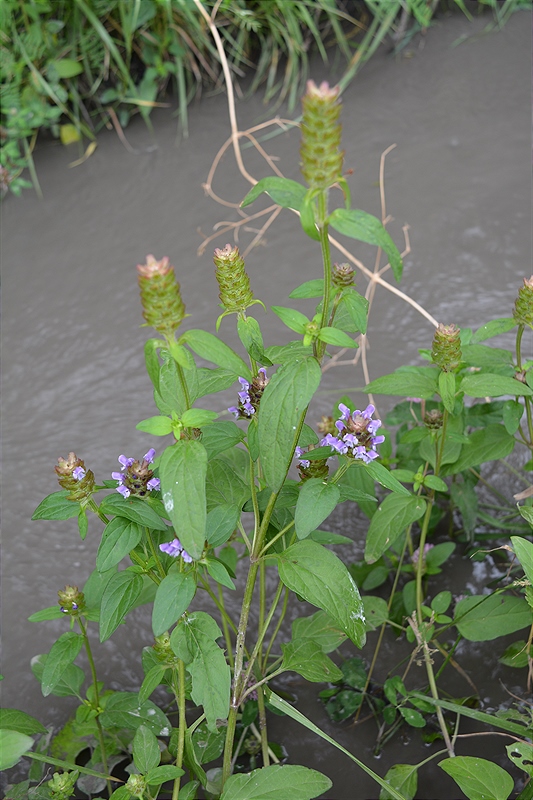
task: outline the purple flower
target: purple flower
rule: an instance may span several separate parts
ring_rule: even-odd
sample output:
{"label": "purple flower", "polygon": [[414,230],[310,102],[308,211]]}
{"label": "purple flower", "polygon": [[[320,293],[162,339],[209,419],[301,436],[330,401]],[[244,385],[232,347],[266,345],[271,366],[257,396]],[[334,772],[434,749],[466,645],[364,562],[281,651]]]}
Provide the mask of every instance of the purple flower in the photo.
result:
{"label": "purple flower", "polygon": [[124,455],[120,455],[118,460],[122,467],[122,472],[112,472],[112,478],[118,482],[117,491],[126,499],[132,495],[143,497],[150,491],[160,489],[160,480],[154,477],[149,465],[153,462],[156,450],[152,447],[145,455],[142,461],[137,461]]}
{"label": "purple flower", "polygon": [[243,418],[249,418],[256,413],[262,393],[268,382],[265,368],[260,368],[257,375],[253,379],[251,384],[248,380],[241,376],[238,379],[242,389],[238,393],[239,405],[230,407],[227,410],[234,415],[236,419]]}
{"label": "purple flower", "polygon": [[306,469],[310,466],[310,461],[307,459],[302,459],[301,456],[302,456],[304,452],[302,447],[298,446],[297,446],[295,450],[295,455],[299,460],[299,465]]}
{"label": "purple flower", "polygon": [[240,412],[238,407],[233,406],[228,408],[228,411],[232,413],[235,417],[235,418],[239,418],[240,416]]}
{"label": "purple flower", "polygon": [[181,556],[186,563],[191,563],[193,559],[182,546],[180,540],[176,537],[172,542],[164,543],[159,545],[160,550],[168,555],[172,557],[177,557]]}
{"label": "purple flower", "polygon": [[85,476],[86,475],[86,471],[83,467],[79,466],[73,470],[72,474],[73,478],[77,481],[81,481]]}
{"label": "purple flower", "polygon": [[[412,554],[411,561],[415,567],[418,563],[420,555],[420,548],[417,548]],[[432,544],[425,544],[423,552],[423,556],[422,557],[424,563],[425,561],[426,554],[435,546]]]}
{"label": "purple flower", "polygon": [[375,408],[371,403],[362,411],[357,409],[352,413],[344,403],[340,403],[338,407],[341,414],[340,418],[335,422],[335,426],[339,432],[338,438],[330,433],[319,442],[323,446],[331,446],[340,454],[344,454],[363,461],[369,463],[379,456],[375,447],[385,441],[385,437],[381,435],[375,435],[382,423],[379,419],[372,419]]}

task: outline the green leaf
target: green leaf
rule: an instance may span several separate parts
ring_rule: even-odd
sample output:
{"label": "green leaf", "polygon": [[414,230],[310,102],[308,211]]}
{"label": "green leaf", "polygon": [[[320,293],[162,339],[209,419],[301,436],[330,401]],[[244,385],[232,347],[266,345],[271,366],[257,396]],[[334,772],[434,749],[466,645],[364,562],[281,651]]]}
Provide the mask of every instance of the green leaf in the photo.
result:
{"label": "green leaf", "polygon": [[439,492],[448,492],[448,486],[442,479],[435,475],[430,475],[425,476],[423,483],[424,486]]}
{"label": "green leaf", "polygon": [[426,508],[426,503],[423,498],[414,496],[406,497],[390,493],[382,502],[372,518],[367,536],[364,555],[366,563],[374,563],[396,541],[409,525],[422,517]]}
{"label": "green leaf", "polygon": [[307,358],[312,355],[312,345],[303,345],[302,340],[296,340],[282,346],[272,346],[267,348],[266,353],[269,358],[275,364],[284,364],[295,360]]}
{"label": "green leaf", "polygon": [[84,69],[82,64],[72,59],[62,58],[49,63],[49,67],[52,66],[57,72],[58,76],[62,79],[66,79],[74,77],[82,73]]}
{"label": "green leaf", "polygon": [[132,496],[126,499],[118,493],[114,493],[105,497],[100,505],[100,510],[107,515],[112,515],[125,518],[142,526],[145,526],[153,530],[163,531],[167,531],[167,526],[161,518],[149,504],[144,500],[138,497]]}
{"label": "green leaf", "polygon": [[188,330],[181,338],[180,341],[188,344],[191,349],[201,357],[233,373],[237,376],[241,376],[250,381],[253,379],[249,368],[239,355],[232,350],[228,345],[209,332],[198,329]]}
{"label": "green leaf", "polygon": [[158,389],[159,381],[159,375],[161,367],[157,353],[157,350],[165,346],[165,342],[156,338],[152,338],[145,341],[144,350],[145,362],[148,375],[155,389]]}
{"label": "green leaf", "polygon": [[155,436],[164,436],[169,434],[173,431],[172,420],[167,416],[154,416],[143,420],[136,425],[137,430],[148,433]]}
{"label": "green leaf", "polygon": [[345,632],[358,647],[362,647],[366,639],[364,620],[363,605],[357,587],[343,562],[331,551],[311,540],[303,540],[293,545],[278,556],[278,567],[280,578],[287,587],[314,605],[325,611]]}
{"label": "green leaf", "polygon": [[182,377],[184,378],[188,392],[190,402],[194,402],[198,396],[198,374],[199,370],[193,369],[180,373],[176,362],[167,351],[162,349],[163,363],[160,368],[157,389],[154,393],[156,404],[161,413],[169,416],[173,411],[179,416],[186,411],[188,407],[187,396],[185,395]]}
{"label": "green leaf", "polygon": [[139,693],[139,702],[142,703],[147,700],[153,692],[163,681],[167,668],[165,664],[156,664],[147,672],[141,686]]}
{"label": "green leaf", "polygon": [[522,537],[511,536],[511,543],[514,551],[523,569],[525,574],[531,585],[533,585],[533,543]]}
{"label": "green leaf", "polygon": [[420,712],[410,708],[404,706],[400,706],[399,711],[402,716],[405,720],[410,726],[418,728],[425,727],[426,723],[424,718]]}
{"label": "green leaf", "polygon": [[346,289],[343,294],[341,301],[341,306],[345,308],[357,330],[364,334],[367,329],[368,310],[369,306],[368,301],[356,291],[353,289]]}
{"label": "green leaf", "polygon": [[60,681],[67,667],[72,664],[77,657],[83,645],[83,637],[71,631],[68,631],[61,635],[52,647],[47,657],[42,676],[42,690],[43,696],[48,696]]}
{"label": "green leaf", "polygon": [[506,771],[496,764],[485,759],[468,756],[457,756],[453,758],[444,759],[437,765],[450,775],[467,797],[471,800],[507,800],[514,787],[514,781]]}
{"label": "green leaf", "polygon": [[[413,800],[416,794],[418,778],[417,765],[401,764],[396,764],[387,771],[385,777],[385,781],[391,785],[405,797],[405,800]],[[390,792],[382,788],[379,796],[379,800],[390,800],[393,796]]]}
{"label": "green leaf", "polygon": [[516,767],[532,777],[533,777],[533,744],[526,742],[517,742],[506,746],[507,753],[509,758]]}
{"label": "green leaf", "polygon": [[372,381],[365,388],[365,393],[392,395],[398,395],[406,397],[418,397],[422,399],[431,399],[438,389],[438,377],[441,372],[433,367],[413,367],[400,369],[395,372]]}
{"label": "green leaf", "polygon": [[133,741],[133,756],[134,764],[141,774],[145,773],[159,765],[161,753],[159,748],[158,741],[152,730],[144,725],[140,725],[137,729]]}
{"label": "green leaf", "polygon": [[358,346],[356,342],[345,332],[334,327],[325,327],[320,329],[318,336],[318,338],[328,344],[345,348],[357,348]]}
{"label": "green leaf", "polygon": [[272,306],[271,309],[281,320],[287,327],[296,332],[303,335],[305,331],[305,326],[309,323],[309,319],[303,314],[297,310],[285,307]]}
{"label": "green leaf", "polygon": [[518,668],[526,667],[528,663],[528,656],[533,658],[533,645],[530,646],[528,655],[528,651],[527,643],[523,640],[518,640],[509,645],[499,659],[499,662],[509,667]]}
{"label": "green leaf", "polygon": [[[149,785],[159,785],[167,781],[172,781],[184,775],[184,770],[174,765],[161,765],[149,770],[145,776],[146,780]],[[184,787],[180,788],[180,799],[182,796],[185,800],[186,795],[183,791]],[[193,797],[194,792],[188,796]]]}
{"label": "green leaf", "polygon": [[305,282],[292,291],[289,295],[289,299],[304,299],[309,298],[322,297],[324,293],[324,279],[314,279]]}
{"label": "green leaf", "polygon": [[312,239],[316,241],[320,241],[320,235],[316,226],[315,217],[315,202],[316,190],[312,189],[309,189],[304,196],[300,209],[300,221],[303,231]]}
{"label": "green leaf", "polygon": [[332,784],[329,778],[314,770],[295,765],[281,765],[277,764],[251,771],[250,773],[232,775],[225,784],[220,800],[285,800],[289,797],[293,800],[310,800],[322,794],[331,788]]}
{"label": "green leaf", "polygon": [[267,484],[274,493],[281,488],[294,451],[300,419],[319,385],[321,377],[321,368],[314,357],[289,362],[278,368],[266,387],[261,400],[258,436],[264,474]]}
{"label": "green leaf", "polygon": [[524,406],[519,402],[515,400],[509,400],[504,403],[503,412],[503,420],[505,428],[510,435],[514,435],[518,430],[524,411]]}
{"label": "green leaf", "polygon": [[455,402],[456,379],[454,373],[442,371],[439,375],[438,384],[438,390],[446,410],[451,413],[453,413]]}
{"label": "green leaf", "polygon": [[224,459],[214,458],[208,462],[206,479],[207,507],[209,513],[218,506],[223,504],[236,506],[241,509],[246,500],[250,497],[251,491],[250,487],[238,476],[234,470],[228,468],[228,464]]}
{"label": "green leaf", "polygon": [[309,639],[318,644],[324,653],[329,653],[338,648],[347,638],[346,633],[332,620],[330,616],[323,611],[319,610],[309,617],[304,617],[295,619],[292,624],[292,638],[295,640]]}
{"label": "green leaf", "polygon": [[359,468],[365,470],[378,482],[383,486],[391,490],[392,492],[406,496],[412,496],[410,492],[397,480],[394,474],[377,461],[373,461]]}
{"label": "green leaf", "polygon": [[0,770],[6,770],[16,765],[22,756],[33,747],[34,742],[32,738],[27,735],[14,730],[4,729],[0,729]]}
{"label": "green leaf", "polygon": [[323,651],[319,644],[308,638],[296,639],[281,645],[283,656],[281,668],[287,671],[295,671],[311,682],[336,682],[342,680],[343,673]]}
{"label": "green leaf", "polygon": [[2,708],[0,711],[0,728],[7,729],[28,735],[44,733],[47,733],[47,729],[36,719],[25,712],[19,710],[7,708]]}
{"label": "green leaf", "polygon": [[156,736],[169,736],[172,727],[170,722],[161,709],[150,700],[141,703],[138,694],[134,692],[115,692],[106,699],[106,707],[99,718],[105,730],[117,730],[124,728],[135,731],[141,725],[147,726]]}
{"label": "green leaf", "polygon": [[[300,712],[276,694],[267,689],[266,693],[268,702],[276,709],[299,722],[302,725],[338,749],[354,762],[367,774],[381,786],[389,790],[394,800],[406,800],[394,787],[390,787],[382,778],[351,753],[324,732]],[[221,800],[229,800],[222,796]],[[291,792],[291,800],[293,800],[293,796]],[[242,800],[248,800],[245,796]]]}
{"label": "green leaf", "polygon": [[304,539],[322,523],[331,513],[339,502],[340,490],[336,484],[326,483],[321,478],[312,478],[304,483],[299,494],[295,512],[295,530],[299,539]]}
{"label": "green leaf", "polygon": [[[81,687],[85,679],[85,675],[82,669],[74,664],[70,664],[64,671],[60,680],[51,692],[55,696],[60,697],[75,696],[79,697]],[[48,658],[48,654],[42,654],[34,657],[31,661],[31,669],[38,681],[42,683],[43,674],[45,665]]]}
{"label": "green leaf", "polygon": [[487,373],[466,374],[461,381],[460,390],[470,397],[478,398],[489,397],[495,397],[505,395],[510,395],[529,396],[533,394],[533,390],[527,385],[516,379],[499,375]]}
{"label": "green leaf", "polygon": [[329,225],[340,233],[360,241],[380,247],[387,254],[392,271],[397,281],[401,281],[403,266],[402,259],[399,251],[386,229],[378,218],[361,210],[336,208],[329,217]]}
{"label": "green leaf", "polygon": [[479,344],[469,344],[462,347],[461,363],[476,368],[485,368],[489,373],[493,372],[497,374],[507,374],[511,378],[514,372],[512,363],[513,357],[511,351]]}
{"label": "green leaf", "polygon": [[123,517],[116,517],[105,527],[96,557],[96,567],[99,572],[105,572],[119,563],[129,552],[135,548],[142,538],[142,528],[136,523]]}
{"label": "green leaf", "polygon": [[507,332],[513,329],[518,324],[514,318],[500,318],[498,319],[492,320],[479,328],[472,336],[471,343],[473,344],[481,342],[493,337]]}
{"label": "green leaf", "polygon": [[322,530],[315,530],[309,535],[312,540],[321,544],[352,544],[353,540],[345,536]]}
{"label": "green leaf", "polygon": [[483,429],[475,432],[469,436],[469,443],[462,446],[459,457],[454,463],[444,466],[441,473],[443,475],[455,474],[488,461],[504,458],[513,451],[515,443],[514,438],[508,434],[503,425],[492,424]]}
{"label": "green leaf", "polygon": [[200,368],[196,370],[197,382],[196,397],[195,399],[222,391],[230,387],[235,381],[235,372],[219,368]]}
{"label": "green leaf", "polygon": [[207,557],[207,569],[209,574],[216,582],[233,590],[235,589],[235,585],[226,568],[221,562],[216,559],[211,557]]}
{"label": "green leaf", "polygon": [[28,619],[28,621],[33,622],[39,622],[62,618],[64,614],[58,605],[46,608],[32,614]]}
{"label": "green leaf", "polygon": [[102,597],[100,615],[100,641],[104,642],[109,638],[130,610],[134,607],[143,587],[143,581],[141,576],[132,572],[128,569],[113,575],[107,584]]}
{"label": "green leaf", "polygon": [[188,608],[196,592],[196,584],[192,574],[171,572],[163,580],[157,588],[152,614],[152,627],[154,636],[159,636],[169,629],[182,615]]}
{"label": "green leaf", "polygon": [[205,426],[210,426],[218,416],[218,413],[210,410],[204,409],[193,408],[188,410],[182,415],[181,420],[184,426],[194,428],[201,428]]}
{"label": "green leaf", "polygon": [[451,591],[445,590],[438,593],[434,598],[431,603],[431,607],[436,613],[440,614],[444,614],[450,606],[452,600],[452,596]]}
{"label": "green leaf", "polygon": [[389,611],[386,601],[382,598],[370,595],[365,595],[363,598],[363,603],[366,622],[366,630],[371,631],[375,630],[388,620],[389,616]]}
{"label": "green leaf", "polygon": [[515,632],[532,624],[533,620],[533,614],[526,601],[522,598],[495,594],[490,595],[474,596],[467,597],[457,603],[455,610],[455,625],[463,637],[471,641],[489,641],[504,635]]}
{"label": "green leaf", "polygon": [[264,344],[260,326],[256,319],[250,316],[244,317],[238,314],[237,321],[237,330],[241,342],[251,358],[267,365],[272,364],[268,359],[263,363],[264,355]]}
{"label": "green leaf", "polygon": [[202,437],[201,441],[207,452],[208,460],[222,452],[232,447],[244,439],[244,433],[234,422],[228,421],[220,421],[208,426],[202,433]]}
{"label": "green leaf", "polygon": [[66,520],[77,516],[80,510],[80,504],[76,501],[68,500],[69,490],[62,490],[49,495],[41,501],[31,518],[33,520],[44,519],[49,520],[53,519],[58,520]]}
{"label": "green leaf", "polygon": [[161,457],[159,466],[161,485],[162,499],[177,536],[185,549],[193,559],[199,559],[204,548],[206,523],[206,488],[207,454],[205,448],[199,441],[182,439],[174,445],[166,449]]}
{"label": "green leaf", "polygon": [[299,211],[306,193],[306,187],[295,181],[285,178],[274,176],[269,176],[262,179],[250,190],[241,203],[241,209],[251,204],[263,193],[267,193],[272,199],[276,203],[284,208],[291,208]]}
{"label": "green leaf", "polygon": [[207,515],[206,522],[206,541],[213,547],[217,547],[223,544],[229,539],[236,528],[240,517],[241,511],[238,505],[223,503],[213,508]]}
{"label": "green leaf", "polygon": [[184,660],[192,679],[192,689],[191,696],[194,704],[203,706],[209,730],[216,731],[216,719],[226,719],[229,712],[231,673],[223,650],[215,642],[222,634],[214,619],[204,612],[196,612],[191,614],[174,629],[171,636],[171,646],[175,654]]}

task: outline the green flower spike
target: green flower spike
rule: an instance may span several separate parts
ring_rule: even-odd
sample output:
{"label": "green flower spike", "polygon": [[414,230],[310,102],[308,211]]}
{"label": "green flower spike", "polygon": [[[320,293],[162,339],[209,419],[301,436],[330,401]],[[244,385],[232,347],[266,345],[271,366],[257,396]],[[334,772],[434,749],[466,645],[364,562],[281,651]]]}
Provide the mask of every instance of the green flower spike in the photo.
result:
{"label": "green flower spike", "polygon": [[341,126],[338,120],[342,106],[338,103],[339,87],[330,88],[327,82],[322,82],[318,88],[311,79],[307,84],[307,91],[302,100],[303,112],[301,127],[302,140],[300,149],[301,163],[301,171],[310,188],[316,190],[323,190],[342,180],[342,173],[344,152],[339,149],[341,138]]}
{"label": "green flower spike", "polygon": [[46,782],[45,786],[49,789],[52,800],[68,800],[75,794],[75,785],[79,775],[79,771],[76,770],[72,772],[58,773],[54,774],[51,780]]}
{"label": "green flower spike", "polygon": [[513,312],[514,319],[521,325],[528,326],[533,329],[533,275],[530,279],[524,278],[522,287],[520,287]]}
{"label": "green flower spike", "polygon": [[145,264],[137,266],[138,276],[143,314],[146,324],[151,326],[160,333],[168,337],[172,336],[186,316],[184,304],[181,297],[180,286],[176,280],[173,267],[169,265],[169,260],[166,256],[158,262],[153,255],[148,255]]}
{"label": "green flower spike", "polygon": [[332,282],[334,286],[340,289],[354,285],[354,270],[348,263],[336,264],[333,265],[332,276]]}
{"label": "green flower spike", "polygon": [[232,247],[230,243],[223,248],[215,249],[213,258],[216,268],[215,274],[220,290],[219,298],[224,311],[219,317],[216,324],[217,331],[223,317],[233,313],[242,314],[250,305],[258,304],[265,305],[259,300],[255,299],[250,286],[250,281],[245,269],[245,263],[237,247]]}
{"label": "green flower spike", "polygon": [[451,372],[459,365],[462,355],[460,337],[460,329],[455,326],[455,324],[447,325],[439,323],[434,336],[431,355],[433,363],[437,365],[445,372]]}

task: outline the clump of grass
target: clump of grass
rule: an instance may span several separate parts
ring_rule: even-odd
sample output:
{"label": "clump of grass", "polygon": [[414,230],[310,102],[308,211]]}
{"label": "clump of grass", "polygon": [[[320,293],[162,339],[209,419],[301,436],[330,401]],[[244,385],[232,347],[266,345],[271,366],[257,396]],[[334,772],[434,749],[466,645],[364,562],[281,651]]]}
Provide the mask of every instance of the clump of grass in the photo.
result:
{"label": "clump of grass", "polygon": [[[65,144],[90,140],[86,156],[92,151],[97,133],[104,126],[114,126],[120,135],[134,114],[140,114],[149,126],[151,111],[171,92],[178,100],[181,130],[187,136],[187,105],[206,88],[222,87],[220,62],[207,25],[194,0],[5,0],[0,5],[0,53],[1,105],[0,192],[20,193],[24,187],[33,185],[40,192],[32,155],[39,130],[48,130]],[[344,0],[201,0],[204,9],[215,14],[215,23],[223,39],[234,78],[253,74],[250,92],[264,87],[264,102],[279,104],[285,100],[292,110],[307,78],[309,54],[318,51],[325,61],[330,44],[348,62],[342,85],[346,85],[382,42],[391,35],[397,45],[416,30],[429,25],[439,0],[366,0],[349,4]],[[531,0],[483,0],[479,5],[492,6],[497,24],[502,25],[515,8],[531,6]],[[465,0],[454,0],[466,13]],[[27,167],[32,183],[21,176]]]}

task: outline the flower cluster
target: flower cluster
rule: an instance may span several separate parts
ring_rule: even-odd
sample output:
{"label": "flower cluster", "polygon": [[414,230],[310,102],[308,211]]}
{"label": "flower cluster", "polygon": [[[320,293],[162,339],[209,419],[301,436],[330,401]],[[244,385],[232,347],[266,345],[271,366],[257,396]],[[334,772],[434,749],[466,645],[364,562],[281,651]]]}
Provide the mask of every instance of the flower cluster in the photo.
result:
{"label": "flower cluster", "polygon": [[171,542],[165,543],[159,545],[159,549],[163,552],[172,557],[177,557],[181,556],[186,563],[190,563],[194,560],[192,558],[183,547],[179,539],[175,537]]}
{"label": "flower cluster", "polygon": [[129,458],[123,455],[119,456],[118,460],[122,467],[122,472],[112,472],[112,478],[119,483],[117,490],[125,499],[132,495],[143,497],[150,491],[159,489],[160,483],[158,478],[153,477],[153,471],[148,467],[153,461],[155,454],[155,449],[151,448],[144,456],[142,462],[138,461],[133,458]]}
{"label": "flower cluster", "polygon": [[[422,562],[425,567],[426,556],[429,551],[433,549],[434,545],[429,543],[424,545],[422,556]],[[420,556],[420,548],[418,548],[412,553],[411,560],[414,567],[417,567]]]}
{"label": "flower cluster", "polygon": [[138,279],[143,309],[143,316],[147,323],[165,336],[172,336],[186,316],[184,304],[181,297],[180,286],[175,277],[174,268],[169,263],[169,258],[165,257],[158,261],[150,254],[143,265],[137,265]]}
{"label": "flower cluster", "polygon": [[386,438],[382,435],[375,435],[382,423],[379,419],[371,419],[376,408],[370,403],[364,411],[355,410],[352,414],[346,404],[340,403],[339,408],[342,417],[336,421],[335,426],[339,433],[338,437],[329,432],[320,442],[320,446],[331,446],[338,454],[347,455],[365,462],[369,463],[378,457],[376,446],[382,443]]}
{"label": "flower cluster", "polygon": [[94,475],[91,470],[87,469],[83,461],[77,457],[75,453],[70,452],[66,459],[62,457],[58,458],[58,465],[54,468],[58,477],[58,481],[62,488],[70,491],[69,499],[80,502],[89,498],[94,490]]}
{"label": "flower cluster", "polygon": [[75,617],[79,612],[83,610],[85,606],[84,593],[79,591],[78,587],[67,585],[64,590],[58,591],[59,603],[61,612]]}
{"label": "flower cluster", "polygon": [[239,400],[239,405],[228,408],[228,411],[234,414],[235,418],[250,418],[258,409],[261,397],[268,382],[265,368],[260,368],[257,375],[253,379],[251,384],[244,377],[239,377],[239,382],[241,386],[241,390],[238,394]]}

